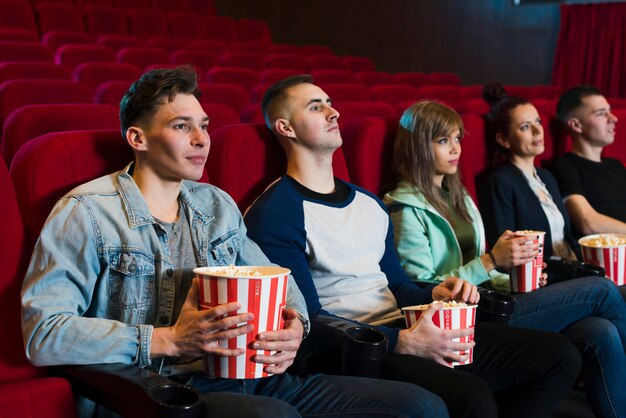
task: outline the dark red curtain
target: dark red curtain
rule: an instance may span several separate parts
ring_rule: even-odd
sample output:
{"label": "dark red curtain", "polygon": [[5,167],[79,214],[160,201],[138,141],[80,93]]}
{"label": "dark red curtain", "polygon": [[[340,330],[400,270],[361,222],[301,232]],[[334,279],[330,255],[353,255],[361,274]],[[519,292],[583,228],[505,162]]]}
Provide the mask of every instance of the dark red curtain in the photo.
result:
{"label": "dark red curtain", "polygon": [[608,97],[626,97],[626,3],[599,3],[601,4],[561,5],[561,27],[555,57],[555,62],[553,72],[553,84],[565,89],[578,84],[591,84],[596,86]]}

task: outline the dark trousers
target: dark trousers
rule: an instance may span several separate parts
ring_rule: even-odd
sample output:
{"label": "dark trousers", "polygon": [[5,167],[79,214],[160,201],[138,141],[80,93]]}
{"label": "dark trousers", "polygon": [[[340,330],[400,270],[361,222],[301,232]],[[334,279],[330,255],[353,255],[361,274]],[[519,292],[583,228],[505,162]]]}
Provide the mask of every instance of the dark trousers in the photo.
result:
{"label": "dark trousers", "polygon": [[580,370],[581,364],[580,354],[566,338],[558,334],[523,329],[492,323],[477,323],[475,333],[474,362],[469,365],[447,368],[429,360],[407,355],[389,355],[383,369],[381,378],[414,383],[440,396],[446,404],[451,417],[492,417],[549,418],[574,382]]}

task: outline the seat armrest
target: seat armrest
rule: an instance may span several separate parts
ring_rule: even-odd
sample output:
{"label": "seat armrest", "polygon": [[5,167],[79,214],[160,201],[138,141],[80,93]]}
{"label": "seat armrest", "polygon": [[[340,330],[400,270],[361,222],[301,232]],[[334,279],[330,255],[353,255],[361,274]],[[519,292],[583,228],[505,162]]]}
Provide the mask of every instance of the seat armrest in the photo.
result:
{"label": "seat armrest", "polygon": [[189,418],[201,416],[204,411],[204,406],[199,392],[194,388],[177,383],[165,377],[144,369],[134,366],[119,364],[99,364],[80,366],[58,366],[53,368],[55,373],[69,380],[72,385],[75,394],[85,397],[106,408],[124,417],[156,417]]}

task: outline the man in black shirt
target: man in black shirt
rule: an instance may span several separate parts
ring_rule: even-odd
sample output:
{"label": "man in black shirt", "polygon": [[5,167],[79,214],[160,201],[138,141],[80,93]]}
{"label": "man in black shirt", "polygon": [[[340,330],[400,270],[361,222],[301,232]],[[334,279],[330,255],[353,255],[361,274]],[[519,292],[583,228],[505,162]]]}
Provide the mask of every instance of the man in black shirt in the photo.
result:
{"label": "man in black shirt", "polygon": [[572,221],[575,234],[579,236],[597,233],[619,233],[626,234],[626,168],[618,160],[601,157],[602,149],[614,142],[617,117],[611,113],[611,108],[605,97],[594,86],[577,86],[564,93],[557,104],[557,116],[566,127],[573,140],[572,150],[555,162],[554,171],[568,212]]}

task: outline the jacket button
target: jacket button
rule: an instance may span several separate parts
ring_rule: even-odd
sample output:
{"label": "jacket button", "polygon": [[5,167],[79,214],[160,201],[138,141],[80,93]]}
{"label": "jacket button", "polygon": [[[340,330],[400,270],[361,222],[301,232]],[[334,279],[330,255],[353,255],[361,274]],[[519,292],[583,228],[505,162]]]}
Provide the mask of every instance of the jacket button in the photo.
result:
{"label": "jacket button", "polygon": [[173,275],[173,269],[168,269],[167,268],[166,273],[168,277],[172,277]]}

